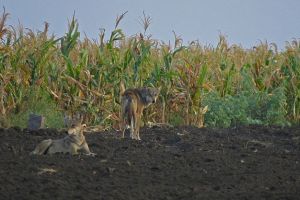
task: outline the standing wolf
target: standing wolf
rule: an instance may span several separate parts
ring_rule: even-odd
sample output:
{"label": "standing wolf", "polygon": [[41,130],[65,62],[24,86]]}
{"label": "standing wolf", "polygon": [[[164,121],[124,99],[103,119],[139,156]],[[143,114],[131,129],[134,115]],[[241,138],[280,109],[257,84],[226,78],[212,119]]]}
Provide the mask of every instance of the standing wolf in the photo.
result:
{"label": "standing wolf", "polygon": [[68,135],[63,138],[55,140],[50,139],[44,140],[38,144],[36,148],[30,153],[33,155],[53,154],[56,153],[69,153],[73,155],[78,154],[78,150],[81,150],[87,155],[93,156],[97,154],[90,152],[89,148],[84,135],[83,136],[83,132],[86,126],[85,124],[77,123],[79,124],[72,125],[70,129],[68,129]]}
{"label": "standing wolf", "polygon": [[128,124],[130,127],[130,137],[133,139],[140,140],[139,132],[140,126],[141,118],[144,108],[145,108],[154,103],[155,103],[158,97],[160,90],[161,89],[153,88],[139,88],[129,89],[125,90],[124,84],[121,82],[120,86],[121,100],[121,115],[120,117],[122,121],[121,122],[122,137],[124,138],[124,135],[126,127]]}

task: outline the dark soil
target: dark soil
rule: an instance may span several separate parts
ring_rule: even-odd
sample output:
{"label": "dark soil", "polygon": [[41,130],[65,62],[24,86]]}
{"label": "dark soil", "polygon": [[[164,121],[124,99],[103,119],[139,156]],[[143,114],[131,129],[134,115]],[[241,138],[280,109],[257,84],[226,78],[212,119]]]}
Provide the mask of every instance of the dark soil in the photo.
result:
{"label": "dark soil", "polygon": [[128,139],[120,139],[120,133],[113,131],[85,134],[92,152],[97,153],[96,157],[81,155],[74,156],[61,154],[37,156],[30,156],[29,154],[41,140],[51,138],[61,138],[66,134],[50,129],[35,131],[22,130],[17,128],[0,129],[0,199],[39,199],[92,199],[115,200],[180,199],[273,199],[300,199],[300,127],[285,128],[275,127],[251,126],[228,129],[215,129],[188,127],[166,128],[155,127],[141,129],[142,142]]}

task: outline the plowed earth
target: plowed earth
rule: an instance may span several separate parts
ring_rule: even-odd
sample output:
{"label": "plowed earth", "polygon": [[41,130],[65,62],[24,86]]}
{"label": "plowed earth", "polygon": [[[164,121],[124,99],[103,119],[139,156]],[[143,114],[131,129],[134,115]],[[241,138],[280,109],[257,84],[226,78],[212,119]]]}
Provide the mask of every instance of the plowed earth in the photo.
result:
{"label": "plowed earth", "polygon": [[86,138],[92,152],[97,153],[96,158],[80,154],[75,156],[64,154],[34,156],[28,155],[41,140],[50,138],[54,139],[64,137],[65,133],[52,129],[47,129],[35,131],[22,130],[18,128],[0,129],[0,199],[39,199],[79,199],[130,200],[137,199],[141,200],[182,199],[300,199],[300,127],[283,128],[277,127],[248,126],[226,129],[216,129],[188,127],[178,127],[174,128],[162,127],[142,128],[141,133],[142,142],[129,139],[120,139],[120,133],[115,131],[109,131],[97,133],[87,133]]}

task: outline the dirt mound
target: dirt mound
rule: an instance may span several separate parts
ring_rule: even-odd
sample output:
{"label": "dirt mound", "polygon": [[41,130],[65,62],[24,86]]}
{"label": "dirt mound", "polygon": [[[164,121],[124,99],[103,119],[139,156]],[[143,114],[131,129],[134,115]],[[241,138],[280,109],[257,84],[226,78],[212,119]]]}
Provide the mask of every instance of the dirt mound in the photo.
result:
{"label": "dirt mound", "polygon": [[162,128],[158,127],[141,129],[142,142],[128,139],[120,139],[120,133],[114,132],[91,133],[86,135],[91,151],[97,153],[97,157],[90,157],[83,155],[74,156],[61,154],[40,156],[30,156],[29,154],[40,140],[51,138],[62,138],[66,133],[50,129],[41,130],[32,132],[16,128],[0,129],[0,199],[100,199],[106,200],[135,199],[152,200],[167,199],[289,199],[299,199],[300,193],[300,127],[287,128],[273,127],[250,126],[228,129],[200,129],[192,127]]}

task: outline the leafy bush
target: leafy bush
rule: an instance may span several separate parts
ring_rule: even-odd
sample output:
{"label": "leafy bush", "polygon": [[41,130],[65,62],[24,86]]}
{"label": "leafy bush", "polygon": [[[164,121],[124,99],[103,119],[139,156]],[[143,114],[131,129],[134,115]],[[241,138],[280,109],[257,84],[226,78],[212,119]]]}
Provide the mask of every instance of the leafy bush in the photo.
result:
{"label": "leafy bush", "polygon": [[242,92],[239,94],[233,96],[227,95],[225,97],[221,97],[218,93],[213,92],[206,95],[203,101],[203,105],[208,105],[208,111],[205,116],[205,121],[208,126],[226,127],[240,125],[256,124],[273,125],[290,125],[286,119],[286,98],[284,88],[277,88],[269,94],[266,92],[262,92],[258,91],[254,93],[246,92]]}

